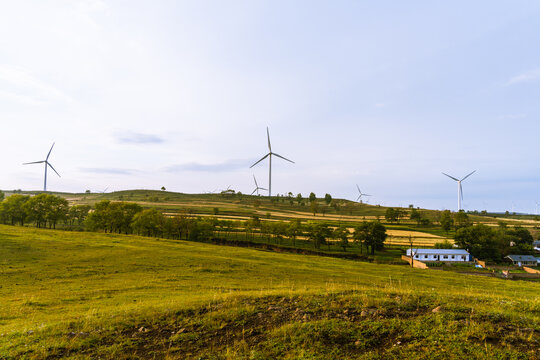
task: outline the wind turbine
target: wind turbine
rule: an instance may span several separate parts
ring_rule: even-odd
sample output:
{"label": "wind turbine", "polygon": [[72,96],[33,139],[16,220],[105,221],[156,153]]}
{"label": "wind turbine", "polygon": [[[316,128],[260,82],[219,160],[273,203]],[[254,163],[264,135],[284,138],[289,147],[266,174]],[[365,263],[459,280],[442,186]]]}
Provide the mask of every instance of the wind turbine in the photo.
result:
{"label": "wind turbine", "polygon": [[270,140],[268,126],[267,129],[267,136],[269,152],[259,160],[251,166],[249,167],[252,168],[260,162],[269,157],[269,186],[268,190],[269,198],[271,195],[271,186],[272,160],[272,156],[275,156],[290,162],[294,164],[294,162],[276,153],[272,152]]}
{"label": "wind turbine", "polygon": [[462,209],[461,204],[461,202],[463,199],[462,181],[463,181],[471,175],[477,171],[475,169],[474,171],[470,173],[463,178],[462,179],[458,179],[445,173],[441,173],[444,175],[456,181],[458,185],[458,212]]}
{"label": "wind turbine", "polygon": [[361,191],[358,185],[356,184],[357,189],[359,193],[359,195],[356,201],[358,202],[360,199],[360,203],[362,203],[362,199],[361,201],[362,196],[371,196],[371,195],[363,193]]}
{"label": "wind turbine", "polygon": [[48,166],[60,177],[59,173],[55,170],[53,166],[48,162],[49,157],[55,144],[54,141],[49,151],[45,160],[33,162],[25,163],[23,163],[23,165],[34,164],[44,163],[45,165],[44,185],[44,192],[48,191],[47,190],[47,170]]}
{"label": "wind turbine", "polygon": [[251,194],[252,195],[256,192],[257,192],[257,196],[259,196],[259,190],[268,190],[264,188],[258,186],[258,184],[254,175],[253,176],[253,177],[256,187]]}

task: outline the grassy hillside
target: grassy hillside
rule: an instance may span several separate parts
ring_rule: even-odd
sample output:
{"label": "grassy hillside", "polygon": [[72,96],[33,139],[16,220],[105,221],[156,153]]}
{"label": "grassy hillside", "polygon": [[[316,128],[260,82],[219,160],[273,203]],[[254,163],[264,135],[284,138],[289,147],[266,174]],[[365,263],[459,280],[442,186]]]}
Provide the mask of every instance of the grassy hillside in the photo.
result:
{"label": "grassy hillside", "polygon": [[463,275],[433,270],[423,271],[402,266],[380,265],[328,258],[277,253],[188,242],[106,234],[82,233],[0,226],[0,358],[158,358],[180,359],[189,358],[244,358],[263,359],[286,358],[334,359],[339,358],[512,358],[535,359],[540,355],[540,284]]}

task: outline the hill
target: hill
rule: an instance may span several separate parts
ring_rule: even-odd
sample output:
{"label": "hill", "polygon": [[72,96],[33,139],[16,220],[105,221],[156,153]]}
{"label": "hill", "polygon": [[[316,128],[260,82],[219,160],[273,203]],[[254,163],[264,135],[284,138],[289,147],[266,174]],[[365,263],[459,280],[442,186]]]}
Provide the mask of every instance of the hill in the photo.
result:
{"label": "hill", "polygon": [[275,253],[189,242],[110,234],[83,233],[5,226],[0,228],[0,359],[30,358],[167,358],[171,359],[198,358],[325,358],[512,358],[535,359],[539,356],[540,332],[540,284],[463,275],[433,270],[424,271],[402,266],[383,265],[312,256]]}

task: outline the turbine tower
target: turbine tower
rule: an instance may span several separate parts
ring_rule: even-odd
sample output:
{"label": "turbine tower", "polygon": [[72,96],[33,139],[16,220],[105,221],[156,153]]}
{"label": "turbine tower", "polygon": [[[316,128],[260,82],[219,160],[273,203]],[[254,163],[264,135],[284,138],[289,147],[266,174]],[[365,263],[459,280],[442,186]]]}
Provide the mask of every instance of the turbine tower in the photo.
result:
{"label": "turbine tower", "polygon": [[34,164],[44,163],[45,168],[44,179],[44,192],[48,191],[47,190],[47,169],[49,165],[53,171],[60,177],[59,173],[55,170],[53,166],[48,162],[49,157],[55,144],[54,141],[47,155],[45,160],[33,162],[25,163],[23,163],[23,165]]}
{"label": "turbine tower", "polygon": [[357,189],[359,193],[359,195],[356,201],[360,201],[360,203],[362,203],[362,199],[361,201],[362,196],[371,196],[371,195],[363,193],[361,191],[358,185],[356,184]]}
{"label": "turbine tower", "polygon": [[253,177],[256,187],[251,194],[252,195],[256,192],[257,192],[257,196],[259,196],[259,190],[268,190],[264,188],[258,186],[258,184],[254,175],[253,176]]}
{"label": "turbine tower", "polygon": [[474,171],[470,173],[463,178],[462,179],[458,179],[445,173],[441,173],[444,175],[456,181],[458,185],[458,207],[457,211],[459,212],[462,208],[461,203],[463,199],[463,195],[462,184],[463,181],[477,171],[475,169]]}
{"label": "turbine tower", "polygon": [[275,156],[279,158],[283,159],[292,163],[294,163],[294,162],[276,153],[272,152],[270,140],[268,126],[267,129],[267,136],[269,152],[259,160],[251,166],[249,167],[252,168],[260,162],[269,157],[269,186],[268,190],[269,198],[271,195],[271,184],[272,164],[272,156]]}

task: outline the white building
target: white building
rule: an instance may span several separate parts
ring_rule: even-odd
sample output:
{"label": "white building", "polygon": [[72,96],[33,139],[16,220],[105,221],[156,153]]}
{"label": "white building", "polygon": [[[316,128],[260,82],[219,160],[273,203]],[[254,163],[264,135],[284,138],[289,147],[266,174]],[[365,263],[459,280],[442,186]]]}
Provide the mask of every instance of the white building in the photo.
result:
{"label": "white building", "polygon": [[[432,262],[436,261],[447,262],[465,262],[472,261],[472,257],[466,250],[460,249],[412,249],[412,252],[414,256],[414,260],[425,262]],[[411,255],[411,249],[408,248],[406,253],[409,258]]]}

